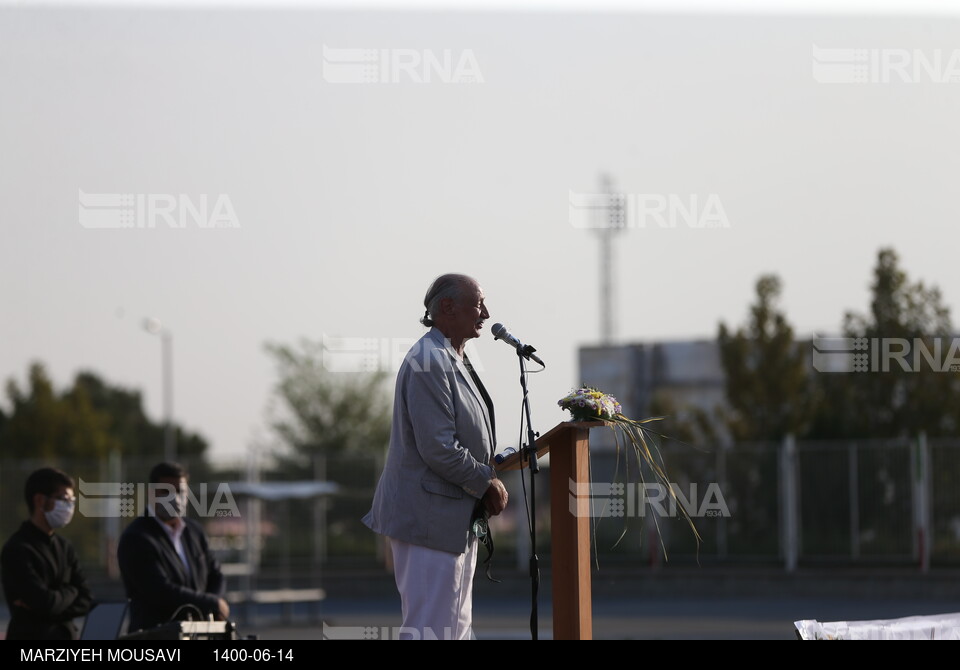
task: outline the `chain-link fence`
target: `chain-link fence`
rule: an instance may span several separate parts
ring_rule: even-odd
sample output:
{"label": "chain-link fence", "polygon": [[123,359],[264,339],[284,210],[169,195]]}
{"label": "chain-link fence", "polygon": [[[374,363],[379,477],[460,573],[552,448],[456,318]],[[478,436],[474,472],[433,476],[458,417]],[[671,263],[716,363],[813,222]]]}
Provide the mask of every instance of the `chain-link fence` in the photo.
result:
{"label": "chain-link fence", "polygon": [[[944,440],[928,442],[921,435],[917,439],[795,442],[788,438],[781,443],[741,444],[704,453],[688,449],[667,455],[668,470],[682,480],[717,482],[730,516],[703,516],[694,520],[703,541],[699,549],[700,560],[784,562],[789,568],[799,564],[880,564],[955,565],[960,557],[960,493],[956,490],[960,475],[960,441]],[[691,534],[672,532],[667,543],[672,555],[688,559],[695,553],[690,541]]]}
{"label": "chain-link fence", "polygon": [[[635,459],[628,472],[623,456],[597,449],[591,456],[591,479],[599,504],[592,522],[594,551],[598,562],[669,563],[798,565],[877,564],[957,566],[960,555],[960,441],[918,440],[741,444],[721,449],[669,448],[663,452],[666,471],[679,495],[674,505],[656,489],[648,473],[642,480]],[[321,573],[381,567],[390,562],[381,540],[362,525],[384,460],[381,454],[319,459],[312,464],[313,481],[324,480],[336,486],[328,490],[296,488],[297,482],[268,494],[252,494],[240,485],[252,481],[279,483],[284,479],[266,466],[253,475],[245,464],[222,472],[191,471],[191,516],[202,521],[235,589],[311,587],[322,583]],[[124,461],[117,457],[98,462],[64,462],[52,464],[65,469],[77,482],[78,514],[62,532],[75,546],[88,573],[119,585],[115,546],[125,525],[143,510],[142,484],[153,463]],[[524,470],[504,477],[512,498],[507,512],[492,521],[500,570],[525,571],[530,549],[528,530],[529,480]],[[47,463],[0,460],[0,534],[8,538],[27,516],[22,487],[30,471]],[[536,480],[538,523],[537,552],[547,558],[550,552],[549,462]],[[90,484],[128,484],[127,489],[102,489]],[[114,507],[94,506],[104,499],[116,499]],[[682,511],[687,510],[700,541]]]}

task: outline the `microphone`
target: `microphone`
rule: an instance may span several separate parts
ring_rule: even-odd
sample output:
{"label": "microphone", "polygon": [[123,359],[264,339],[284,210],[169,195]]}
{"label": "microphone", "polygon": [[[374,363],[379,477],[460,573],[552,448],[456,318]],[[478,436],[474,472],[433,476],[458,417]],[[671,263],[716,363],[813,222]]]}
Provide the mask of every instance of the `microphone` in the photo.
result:
{"label": "microphone", "polygon": [[505,327],[501,323],[497,323],[492,326],[491,332],[497,340],[502,340],[515,348],[522,355],[529,360],[532,359],[543,367],[546,367],[542,360],[533,353],[536,349],[529,345],[525,345],[518,339],[507,331]]}

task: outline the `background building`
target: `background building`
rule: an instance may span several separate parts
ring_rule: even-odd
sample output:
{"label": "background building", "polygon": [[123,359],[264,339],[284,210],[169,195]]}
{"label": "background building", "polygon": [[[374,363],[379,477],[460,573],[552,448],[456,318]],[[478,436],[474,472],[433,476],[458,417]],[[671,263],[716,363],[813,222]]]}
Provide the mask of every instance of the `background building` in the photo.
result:
{"label": "background building", "polygon": [[[688,424],[693,421],[695,413],[700,412],[707,416],[714,416],[725,407],[725,378],[716,340],[699,339],[601,346],[586,346],[579,349],[579,382],[613,395],[621,402],[625,416],[638,419],[668,413],[671,425]],[[592,444],[597,449],[610,449],[613,445],[613,438],[602,432]],[[725,431],[717,424],[715,428],[725,440]]]}

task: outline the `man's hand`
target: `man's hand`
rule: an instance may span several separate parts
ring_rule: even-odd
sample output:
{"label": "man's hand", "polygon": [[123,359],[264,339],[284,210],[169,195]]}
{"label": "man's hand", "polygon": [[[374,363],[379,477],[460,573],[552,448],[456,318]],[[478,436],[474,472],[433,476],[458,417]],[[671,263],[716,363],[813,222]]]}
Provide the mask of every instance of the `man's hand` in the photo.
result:
{"label": "man's hand", "polygon": [[229,619],[230,609],[228,603],[221,597],[218,601],[218,608],[219,610],[217,619],[221,621],[228,621]]}
{"label": "man's hand", "polygon": [[496,516],[505,509],[508,501],[508,492],[500,479],[494,478],[482,498],[485,508],[489,515]]}

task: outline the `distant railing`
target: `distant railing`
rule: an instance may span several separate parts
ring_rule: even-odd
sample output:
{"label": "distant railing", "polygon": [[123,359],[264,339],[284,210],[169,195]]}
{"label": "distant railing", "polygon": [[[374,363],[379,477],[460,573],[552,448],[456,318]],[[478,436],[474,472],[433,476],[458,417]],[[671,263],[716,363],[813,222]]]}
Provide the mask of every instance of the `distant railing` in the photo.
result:
{"label": "distant railing", "polygon": [[[925,571],[933,564],[956,564],[960,556],[960,492],[955,482],[960,481],[960,441],[946,440],[929,441],[922,435],[910,440],[796,441],[787,436],[781,443],[741,444],[705,452],[675,450],[667,455],[668,469],[682,478],[703,484],[717,482],[730,516],[694,519],[704,541],[698,554],[701,560],[739,561],[760,560],[780,562],[789,570],[803,564],[851,563],[878,564],[911,564]],[[669,519],[665,541],[672,557],[689,557],[695,553],[695,544]]]}
{"label": "distant railing", "polygon": [[[648,490],[645,501],[635,478],[631,487],[601,491],[596,509],[616,510],[614,498],[621,496],[619,517],[611,514],[593,519],[595,559],[605,565],[734,564],[781,566],[788,571],[804,565],[902,565],[921,569],[960,565],[960,440],[926,440],[922,435],[908,440],[797,441],[787,438],[777,443],[750,443],[718,448],[664,446],[666,471],[697,514],[692,519],[703,542],[698,546],[686,521],[660,501],[667,514],[659,514]],[[244,573],[230,575],[231,591],[297,593],[295,600],[310,601],[332,570],[389,569],[389,555],[382,540],[360,523],[369,506],[382,463],[382,453],[328,458],[315,469],[340,486],[336,495],[316,499],[263,502],[251,537],[246,500],[237,496],[239,518],[203,517],[212,544],[224,564],[245,564]],[[119,583],[116,567],[116,542],[131,516],[94,517],[78,514],[62,534],[73,542],[86,569]],[[521,478],[506,472],[511,501],[506,512],[490,522],[497,546],[496,570],[525,572],[530,555]],[[46,463],[0,459],[0,531],[5,541],[27,515],[21,492],[27,474]],[[114,460],[56,462],[79,482],[139,482],[151,463]],[[614,454],[598,448],[590,457],[593,483],[627,482]],[[539,519],[538,551],[549,556],[549,475],[542,474],[537,487]],[[204,473],[212,491],[220,481],[236,481],[239,467],[228,474]],[[264,575],[297,575],[296,581],[266,583]],[[279,474],[263,471],[261,481],[280,480]]]}

